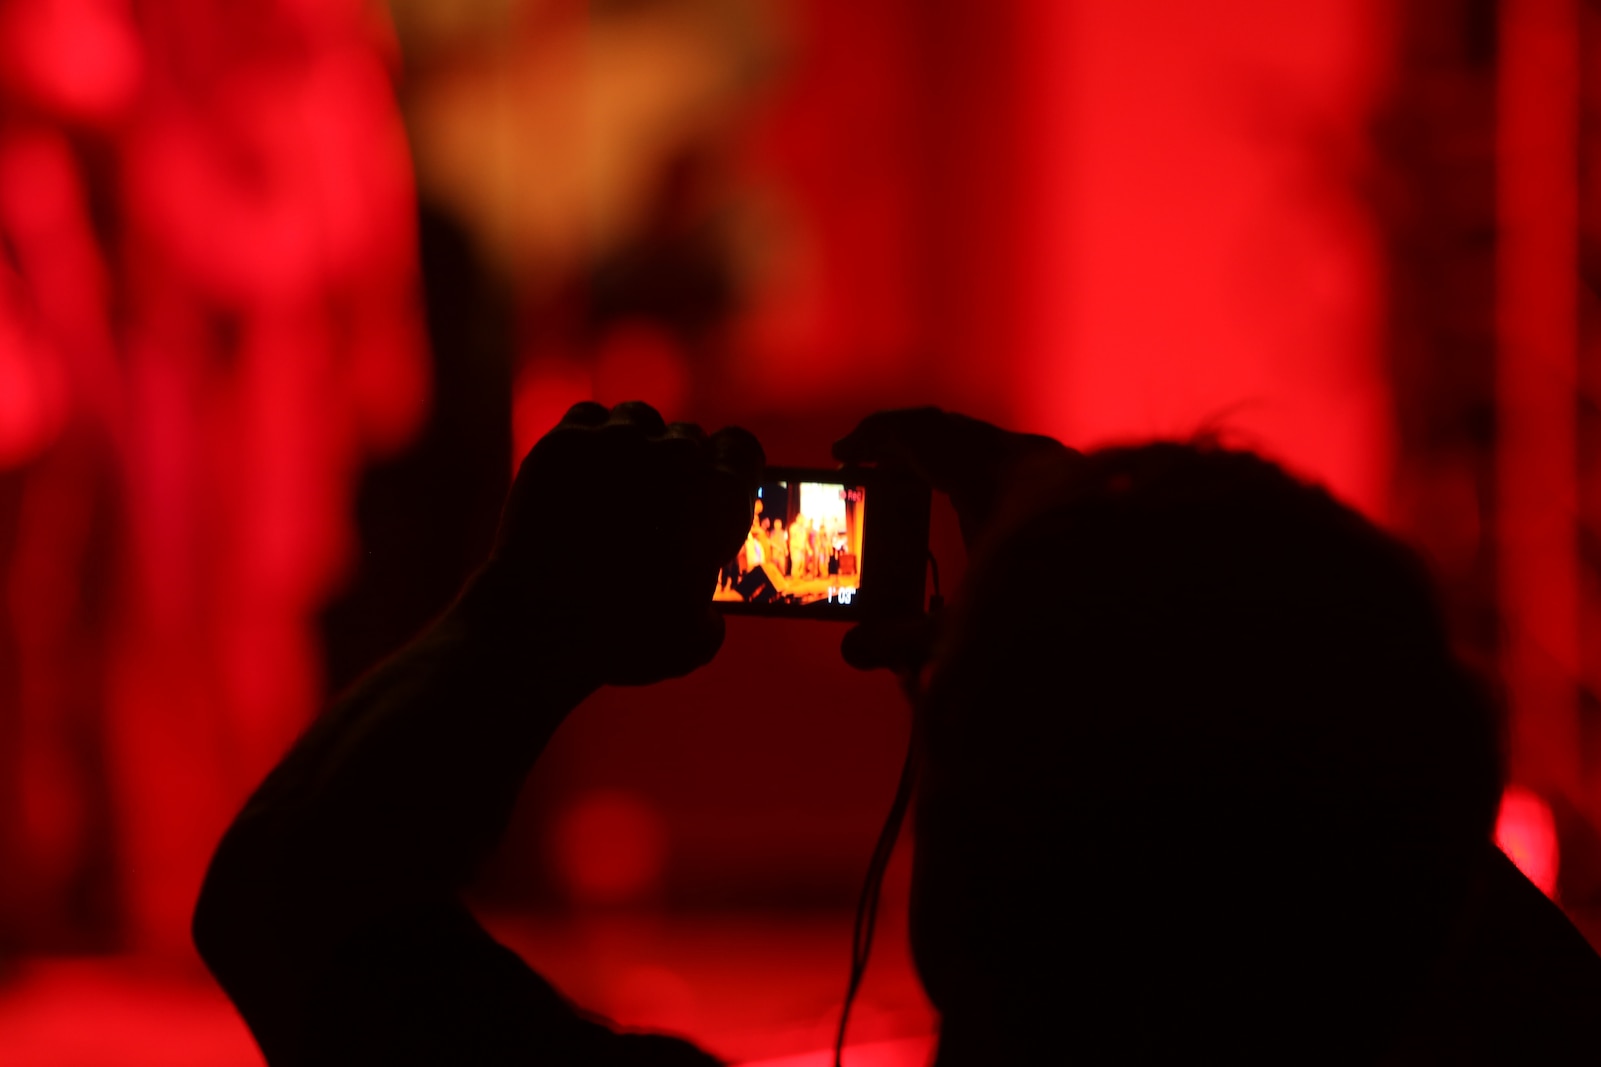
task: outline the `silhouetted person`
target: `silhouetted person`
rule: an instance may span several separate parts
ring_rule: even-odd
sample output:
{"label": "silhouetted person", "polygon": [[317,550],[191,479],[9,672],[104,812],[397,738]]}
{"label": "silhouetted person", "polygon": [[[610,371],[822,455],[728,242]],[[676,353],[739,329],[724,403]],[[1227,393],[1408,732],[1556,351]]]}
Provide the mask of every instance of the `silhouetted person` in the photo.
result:
{"label": "silhouetted person", "polygon": [[[1450,653],[1423,570],[1410,553],[1334,500],[1256,457],[1198,443],[1076,453],[1058,444],[928,409],[872,416],[835,448],[838,459],[909,468],[952,497],[974,560],[944,624],[917,618],[855,628],[843,648],[853,665],[910,669],[934,653],[916,723],[921,763],[912,894],[912,954],[941,1020],[939,1065],[1073,1062],[1595,1063],[1601,1006],[1601,959],[1490,843],[1501,778],[1496,714]],[[196,913],[196,943],[273,1063],[703,1064],[711,1059],[675,1039],[620,1035],[581,1014],[473,922],[456,895],[496,842],[522,779],[561,720],[600,684],[646,684],[697,668],[717,651],[723,628],[705,593],[749,531],[762,456],[749,434],[666,427],[649,407],[580,405],[533,450],[515,481],[494,556],[441,621],[330,707],[256,793],[220,845]],[[623,505],[657,517],[667,538],[658,595],[644,606],[605,566],[546,568],[540,560],[615,559],[628,527]],[[534,511],[553,499],[566,509],[559,522]]]}
{"label": "silhouetted person", "polygon": [[[920,975],[942,1017],[941,1063],[1047,1062],[1069,1050],[1090,1062],[1601,1063],[1601,959],[1490,843],[1501,787],[1498,715],[1451,654],[1425,570],[1412,553],[1335,500],[1256,457],[1201,443],[1105,450],[1066,464],[1052,461],[1052,446],[928,412],[872,419],[836,452],[844,459],[886,455],[883,439],[966,505],[975,558],[941,646],[919,717],[926,757],[916,821],[911,940]],[[1010,453],[1029,475],[997,495],[972,458]]]}

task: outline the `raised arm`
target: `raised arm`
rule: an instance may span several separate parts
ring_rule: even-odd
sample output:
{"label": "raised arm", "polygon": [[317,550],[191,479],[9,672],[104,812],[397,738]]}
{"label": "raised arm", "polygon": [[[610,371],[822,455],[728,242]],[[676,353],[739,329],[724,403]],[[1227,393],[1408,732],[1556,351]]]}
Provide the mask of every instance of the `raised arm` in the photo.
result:
{"label": "raised arm", "polygon": [[[194,916],[195,943],[273,1064],[325,1062],[328,1024],[343,1000],[369,1015],[391,1001],[408,1014],[393,1024],[422,1034],[431,1023],[417,1012],[450,1012],[448,990],[488,982],[478,1001],[534,999],[509,1011],[524,1020],[555,1019],[558,997],[484,936],[460,906],[456,895],[497,842],[523,778],[566,715],[602,684],[645,684],[689,672],[710,660],[722,642],[722,622],[709,603],[719,567],[744,537],[763,456],[753,437],[727,430],[709,439],[690,426],[668,426],[644,404],[607,409],[587,403],[576,407],[526,458],[506,506],[496,551],[443,618],[329,707],[252,796],[217,849]],[[420,972],[413,985],[441,983],[418,1003],[354,986],[388,980],[395,966],[353,966],[351,960],[391,959],[472,971],[456,976]],[[643,588],[608,565],[625,554],[641,522],[655,529],[665,571]],[[383,1026],[380,1019],[352,1019],[352,1026]]]}

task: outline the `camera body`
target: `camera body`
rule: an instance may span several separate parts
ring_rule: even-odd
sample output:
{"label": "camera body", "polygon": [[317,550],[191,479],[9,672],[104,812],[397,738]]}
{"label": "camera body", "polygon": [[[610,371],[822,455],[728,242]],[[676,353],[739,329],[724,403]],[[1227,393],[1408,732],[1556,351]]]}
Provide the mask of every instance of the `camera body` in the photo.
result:
{"label": "camera body", "polygon": [[923,612],[925,603],[930,506],[929,486],[913,477],[867,468],[822,469],[767,467],[760,486],[755,516],[744,546],[720,573],[713,602],[728,614],[849,621]]}

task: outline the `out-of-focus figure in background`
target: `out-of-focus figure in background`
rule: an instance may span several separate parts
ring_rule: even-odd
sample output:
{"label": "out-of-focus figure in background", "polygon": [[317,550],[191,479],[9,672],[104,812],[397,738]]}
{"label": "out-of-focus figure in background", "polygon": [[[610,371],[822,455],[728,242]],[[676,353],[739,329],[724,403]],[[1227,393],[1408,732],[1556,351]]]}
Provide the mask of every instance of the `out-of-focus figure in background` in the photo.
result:
{"label": "out-of-focus figure in background", "polygon": [[172,954],[186,952],[187,907],[224,808],[301,727],[323,689],[312,623],[355,552],[349,500],[361,464],[404,445],[424,418],[429,388],[417,285],[413,191],[378,18],[361,2],[235,4],[189,0],[131,9],[116,2],[18,0],[0,11],[0,236],[7,254],[0,260],[0,496],[8,513],[0,561],[11,591],[0,633],[15,669],[1,677],[0,862],[8,872],[1,937],[37,948],[119,940]]}

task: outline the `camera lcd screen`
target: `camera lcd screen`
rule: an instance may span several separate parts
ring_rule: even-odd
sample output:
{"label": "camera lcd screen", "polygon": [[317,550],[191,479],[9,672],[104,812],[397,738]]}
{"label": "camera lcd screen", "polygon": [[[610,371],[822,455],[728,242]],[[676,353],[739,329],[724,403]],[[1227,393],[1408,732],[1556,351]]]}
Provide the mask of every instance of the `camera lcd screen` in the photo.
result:
{"label": "camera lcd screen", "polygon": [[869,490],[860,480],[824,480],[825,472],[782,472],[770,470],[759,491],[752,523],[743,547],[719,574],[714,600],[726,608],[757,610],[764,614],[851,615],[860,605],[864,569],[874,564],[865,558]]}

